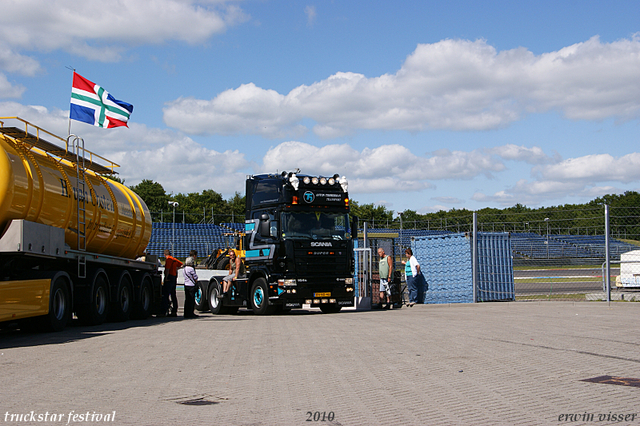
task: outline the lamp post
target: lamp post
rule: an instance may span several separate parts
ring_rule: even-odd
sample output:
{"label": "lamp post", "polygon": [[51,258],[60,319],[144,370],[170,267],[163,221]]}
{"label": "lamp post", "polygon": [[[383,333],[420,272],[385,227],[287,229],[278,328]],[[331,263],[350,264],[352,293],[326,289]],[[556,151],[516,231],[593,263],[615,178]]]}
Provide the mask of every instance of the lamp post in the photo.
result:
{"label": "lamp post", "polygon": [[547,259],[549,259],[549,218],[545,218],[544,221],[546,222],[547,226],[546,241],[547,255]]}
{"label": "lamp post", "polygon": [[172,238],[171,247],[172,255],[175,255],[174,247],[175,241],[175,210],[179,203],[174,201],[168,201],[168,204],[172,206],[173,208],[173,213],[172,234]]}

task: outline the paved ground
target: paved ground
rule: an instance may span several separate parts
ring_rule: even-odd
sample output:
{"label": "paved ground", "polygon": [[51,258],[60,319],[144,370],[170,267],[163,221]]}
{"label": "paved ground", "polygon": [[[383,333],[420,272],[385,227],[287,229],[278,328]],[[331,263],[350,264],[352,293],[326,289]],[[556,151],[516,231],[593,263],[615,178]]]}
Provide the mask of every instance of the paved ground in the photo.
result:
{"label": "paved ground", "polygon": [[[640,425],[640,388],[582,381],[604,375],[640,379],[640,304],[627,302],[611,303],[523,302],[467,305],[422,305],[390,311],[346,312],[328,316],[315,311],[294,311],[286,316],[256,317],[249,313],[215,317],[206,313],[196,320],[158,319],[92,327],[73,326],[62,333],[27,335],[14,331],[0,333],[0,424],[227,425],[490,425],[621,424]],[[52,422],[37,422],[37,415],[61,415]],[[115,414],[115,421],[99,421],[97,417]],[[27,414],[26,421],[19,421],[17,414]],[[565,420],[565,414],[579,415]]]}

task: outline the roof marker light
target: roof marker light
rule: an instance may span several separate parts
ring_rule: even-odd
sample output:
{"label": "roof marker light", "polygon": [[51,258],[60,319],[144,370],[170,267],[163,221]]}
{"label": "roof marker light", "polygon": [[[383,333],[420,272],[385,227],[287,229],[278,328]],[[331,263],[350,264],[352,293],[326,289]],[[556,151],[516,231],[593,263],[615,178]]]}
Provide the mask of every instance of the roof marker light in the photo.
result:
{"label": "roof marker light", "polygon": [[298,189],[299,184],[299,180],[295,173],[294,173],[290,176],[289,180],[295,191],[299,190]]}
{"label": "roof marker light", "polygon": [[348,182],[346,176],[342,176],[339,181],[340,184],[344,192],[348,192]]}

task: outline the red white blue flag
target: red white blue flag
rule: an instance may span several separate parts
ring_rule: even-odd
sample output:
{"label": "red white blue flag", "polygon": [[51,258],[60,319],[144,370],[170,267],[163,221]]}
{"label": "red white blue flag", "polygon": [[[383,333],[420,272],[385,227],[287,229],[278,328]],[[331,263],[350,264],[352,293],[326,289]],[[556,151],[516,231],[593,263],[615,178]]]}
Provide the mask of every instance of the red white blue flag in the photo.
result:
{"label": "red white blue flag", "polygon": [[97,85],[74,72],[70,111],[70,118],[79,121],[105,128],[110,128],[123,126],[128,127],[127,123],[133,110],[133,105],[116,99],[99,85]]}

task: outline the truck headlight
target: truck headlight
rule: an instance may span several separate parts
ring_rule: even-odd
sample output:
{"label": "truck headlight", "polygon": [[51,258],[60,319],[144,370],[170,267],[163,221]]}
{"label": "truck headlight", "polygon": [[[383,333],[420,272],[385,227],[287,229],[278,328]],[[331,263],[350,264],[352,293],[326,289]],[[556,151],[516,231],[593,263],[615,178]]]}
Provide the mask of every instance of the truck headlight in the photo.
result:
{"label": "truck headlight", "polygon": [[345,284],[352,285],[353,283],[353,279],[351,276],[350,278],[346,278],[345,280]]}

